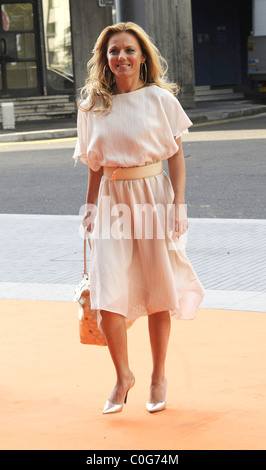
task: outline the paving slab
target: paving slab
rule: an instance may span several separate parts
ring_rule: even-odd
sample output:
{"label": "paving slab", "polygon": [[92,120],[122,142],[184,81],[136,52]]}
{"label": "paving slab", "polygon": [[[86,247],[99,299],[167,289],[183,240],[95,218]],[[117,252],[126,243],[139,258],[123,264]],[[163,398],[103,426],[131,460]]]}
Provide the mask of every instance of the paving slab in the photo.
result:
{"label": "paving slab", "polygon": [[[80,281],[83,270],[83,243],[80,216],[73,216],[12,214],[0,214],[1,258],[0,287],[0,298],[42,300],[72,301],[74,288]],[[266,304],[266,246],[264,242],[266,235],[266,221],[262,219],[205,219],[189,218],[189,228],[185,240],[187,253],[206,291],[201,307],[247,310],[264,312]],[[90,253],[88,249],[88,270],[90,265]]]}

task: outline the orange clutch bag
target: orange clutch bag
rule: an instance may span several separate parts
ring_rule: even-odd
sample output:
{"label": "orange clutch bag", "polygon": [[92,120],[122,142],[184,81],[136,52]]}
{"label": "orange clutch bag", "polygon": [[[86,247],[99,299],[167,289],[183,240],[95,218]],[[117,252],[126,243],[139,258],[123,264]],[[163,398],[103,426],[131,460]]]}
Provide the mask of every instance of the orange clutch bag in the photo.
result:
{"label": "orange clutch bag", "polygon": [[[75,290],[75,294],[74,301],[79,303],[79,330],[80,342],[84,344],[106,346],[107,344],[105,339],[103,335],[100,331],[98,327],[97,320],[97,314],[96,310],[91,310],[90,291],[90,277],[87,271],[86,252],[86,248],[87,240],[85,235],[84,240],[84,270],[83,277],[81,281]],[[88,241],[91,249],[91,242],[88,237]]]}

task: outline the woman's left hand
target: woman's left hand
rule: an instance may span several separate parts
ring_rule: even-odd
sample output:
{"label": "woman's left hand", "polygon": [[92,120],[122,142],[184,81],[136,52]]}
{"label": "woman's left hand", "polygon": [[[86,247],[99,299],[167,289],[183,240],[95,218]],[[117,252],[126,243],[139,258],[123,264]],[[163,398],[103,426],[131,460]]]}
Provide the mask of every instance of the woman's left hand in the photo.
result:
{"label": "woman's left hand", "polygon": [[170,230],[172,230],[172,239],[174,240],[184,234],[188,229],[188,221],[186,211],[186,205],[183,203],[175,202],[173,205],[174,215],[173,213],[170,222]]}

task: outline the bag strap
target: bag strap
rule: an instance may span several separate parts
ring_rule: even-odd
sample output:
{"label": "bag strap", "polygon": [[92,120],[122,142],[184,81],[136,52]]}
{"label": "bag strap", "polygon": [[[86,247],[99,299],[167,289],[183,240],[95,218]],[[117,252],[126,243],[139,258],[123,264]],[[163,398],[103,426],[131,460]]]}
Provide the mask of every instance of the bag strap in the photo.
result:
{"label": "bag strap", "polygon": [[82,274],[86,275],[88,274],[87,271],[87,258],[86,254],[87,242],[87,239],[91,250],[91,242],[89,234],[87,231],[87,229],[85,229],[84,232],[84,273]]}

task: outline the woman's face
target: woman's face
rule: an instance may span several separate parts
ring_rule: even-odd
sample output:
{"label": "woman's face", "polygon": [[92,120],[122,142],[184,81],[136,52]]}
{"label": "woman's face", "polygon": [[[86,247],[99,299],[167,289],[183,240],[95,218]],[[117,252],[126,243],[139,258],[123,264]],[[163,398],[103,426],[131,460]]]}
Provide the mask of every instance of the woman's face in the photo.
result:
{"label": "woman's face", "polygon": [[145,62],[145,57],[142,52],[139,42],[133,34],[125,32],[120,32],[118,33],[114,33],[109,40],[107,46],[107,54],[108,64],[111,71],[115,76],[116,79],[138,78],[140,74],[140,67],[141,63]]}

